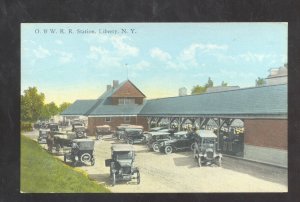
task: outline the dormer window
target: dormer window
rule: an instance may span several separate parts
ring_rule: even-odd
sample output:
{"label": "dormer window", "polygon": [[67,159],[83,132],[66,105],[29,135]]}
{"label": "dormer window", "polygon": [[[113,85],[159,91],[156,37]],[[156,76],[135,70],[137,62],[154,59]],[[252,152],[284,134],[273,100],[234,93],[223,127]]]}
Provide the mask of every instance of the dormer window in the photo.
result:
{"label": "dormer window", "polygon": [[132,98],[119,98],[119,105],[130,104],[134,104],[135,102],[136,101]]}

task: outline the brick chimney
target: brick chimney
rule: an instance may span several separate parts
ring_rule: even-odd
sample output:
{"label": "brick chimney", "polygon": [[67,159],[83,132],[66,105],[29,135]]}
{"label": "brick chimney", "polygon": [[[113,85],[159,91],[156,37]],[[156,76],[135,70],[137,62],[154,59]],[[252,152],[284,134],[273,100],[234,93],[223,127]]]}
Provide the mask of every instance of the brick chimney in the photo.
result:
{"label": "brick chimney", "polygon": [[113,88],[117,88],[119,84],[119,81],[117,80],[113,80]]}
{"label": "brick chimney", "polygon": [[111,85],[107,85],[107,91],[108,91],[113,87]]}

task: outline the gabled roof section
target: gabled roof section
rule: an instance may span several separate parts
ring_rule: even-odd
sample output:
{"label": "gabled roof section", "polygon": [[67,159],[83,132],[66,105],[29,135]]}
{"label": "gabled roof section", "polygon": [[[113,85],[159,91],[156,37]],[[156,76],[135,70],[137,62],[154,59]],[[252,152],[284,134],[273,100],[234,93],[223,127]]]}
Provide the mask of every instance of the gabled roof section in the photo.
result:
{"label": "gabled roof section", "polygon": [[126,80],[126,81],[121,83],[114,91],[111,95],[111,97],[140,97],[145,98],[146,96],[133,84],[130,80]]}
{"label": "gabled roof section", "polygon": [[156,115],[160,116],[169,115],[202,115],[221,116],[225,115],[230,116],[266,116],[270,117],[273,115],[279,115],[287,118],[287,85],[285,84],[280,85],[256,87],[239,89],[220,92],[215,92],[198,95],[183,96],[148,100],[146,104],[139,115]]}
{"label": "gabled roof section", "polygon": [[74,103],[61,113],[61,115],[86,115],[89,110],[97,103],[97,100],[76,100]]}

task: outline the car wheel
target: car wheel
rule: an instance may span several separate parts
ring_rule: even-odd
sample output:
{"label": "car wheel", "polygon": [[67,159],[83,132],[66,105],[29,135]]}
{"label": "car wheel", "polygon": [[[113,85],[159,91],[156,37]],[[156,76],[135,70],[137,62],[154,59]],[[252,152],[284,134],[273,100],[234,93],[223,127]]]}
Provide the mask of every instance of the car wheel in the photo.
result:
{"label": "car wheel", "polygon": [[66,164],[66,154],[64,154],[64,161]]}
{"label": "car wheel", "polygon": [[96,137],[97,140],[100,140],[101,138],[100,134],[99,136],[98,134]]}
{"label": "car wheel", "polygon": [[195,149],[195,144],[197,143],[192,143],[190,149],[191,147],[191,151],[194,151]]}
{"label": "car wheel", "polygon": [[86,164],[91,161],[91,155],[88,153],[83,153],[80,158],[81,162],[82,162]]}
{"label": "car wheel", "polygon": [[217,164],[220,168],[222,165],[222,161],[220,157],[219,157],[217,161]]}
{"label": "car wheel", "polygon": [[95,158],[93,157],[92,156],[91,162],[91,166],[94,166],[95,162]]}
{"label": "car wheel", "polygon": [[78,138],[83,138],[84,136],[85,135],[81,132],[78,132],[77,135]]}
{"label": "car wheel", "polygon": [[128,144],[133,144],[133,140],[129,139],[127,141]]}
{"label": "car wheel", "polygon": [[116,183],[116,174],[114,172],[112,175],[112,185],[113,187]]}
{"label": "car wheel", "polygon": [[153,149],[153,151],[158,152],[159,152],[159,147],[158,143],[154,143],[152,147]]}
{"label": "car wheel", "polygon": [[56,152],[59,153],[59,152],[61,148],[60,144],[57,144],[55,147]]}
{"label": "car wheel", "polygon": [[140,184],[140,173],[141,172],[137,171],[137,184]]}
{"label": "car wheel", "polygon": [[201,157],[198,156],[198,166],[201,167],[202,165],[201,161]]}
{"label": "car wheel", "polygon": [[73,163],[73,167],[76,167],[78,165],[78,161],[75,160]]}
{"label": "car wheel", "polygon": [[167,154],[171,154],[173,149],[171,146],[166,146],[165,149],[165,153]]}

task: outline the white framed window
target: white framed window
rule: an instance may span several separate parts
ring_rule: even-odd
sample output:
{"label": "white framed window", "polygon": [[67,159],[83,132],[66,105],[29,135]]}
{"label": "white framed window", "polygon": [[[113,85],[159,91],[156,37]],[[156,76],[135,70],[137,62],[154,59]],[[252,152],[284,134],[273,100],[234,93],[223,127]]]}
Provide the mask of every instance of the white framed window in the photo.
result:
{"label": "white framed window", "polygon": [[136,101],[132,98],[119,98],[118,102],[119,100],[119,105],[128,104],[134,104],[135,102]]}
{"label": "white framed window", "polygon": [[111,122],[111,117],[105,117],[105,122]]}
{"label": "white framed window", "polygon": [[124,122],[130,122],[130,117],[124,117]]}

